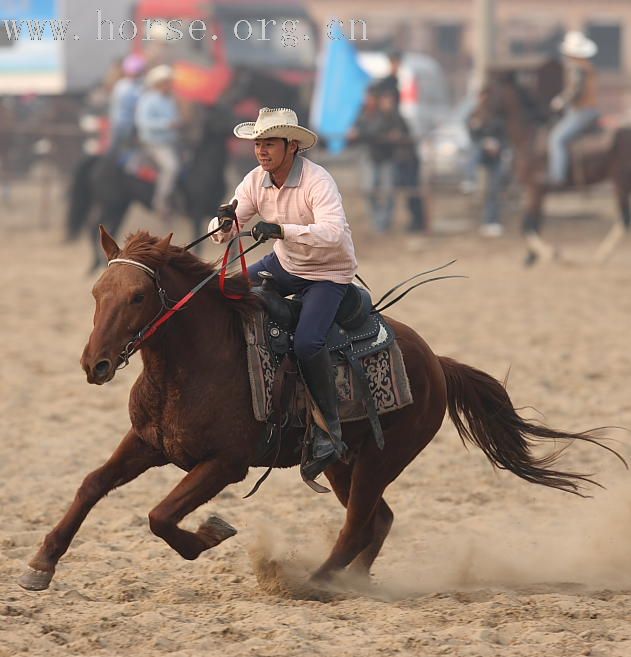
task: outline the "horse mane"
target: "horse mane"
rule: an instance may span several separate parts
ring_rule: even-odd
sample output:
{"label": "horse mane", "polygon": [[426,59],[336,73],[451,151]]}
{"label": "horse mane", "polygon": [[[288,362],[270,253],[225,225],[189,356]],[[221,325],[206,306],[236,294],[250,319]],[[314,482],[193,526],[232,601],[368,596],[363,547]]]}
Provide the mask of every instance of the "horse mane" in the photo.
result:
{"label": "horse mane", "polygon": [[[119,257],[136,260],[156,270],[166,265],[170,266],[191,279],[193,286],[217,270],[221,265],[220,259],[212,263],[203,261],[199,257],[179,246],[169,245],[166,255],[156,247],[160,240],[146,231],[138,231],[129,235]],[[242,317],[250,317],[262,307],[260,298],[251,292],[249,281],[240,274],[225,277],[225,291],[232,295],[241,295],[242,299],[227,299],[219,288],[219,275],[211,280],[204,289],[225,301],[230,309]]]}

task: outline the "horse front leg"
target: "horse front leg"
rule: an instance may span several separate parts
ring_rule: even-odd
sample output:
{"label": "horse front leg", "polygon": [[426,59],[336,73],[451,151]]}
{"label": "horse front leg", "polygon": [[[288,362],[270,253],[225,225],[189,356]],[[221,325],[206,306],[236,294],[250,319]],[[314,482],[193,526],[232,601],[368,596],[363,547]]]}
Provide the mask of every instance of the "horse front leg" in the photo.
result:
{"label": "horse front leg", "polygon": [[48,588],[59,560],[68,549],[72,540],[89,512],[101,498],[115,488],[127,483],[152,467],[167,464],[166,458],[141,440],[142,439],[131,429],[104,465],[87,475],[78,490],[74,500],[63,518],[45,538],[39,550],[29,563],[27,571],[19,578],[18,583],[24,588],[30,590],[43,590]]}
{"label": "horse front leg", "polygon": [[216,516],[211,516],[194,532],[184,530],[178,527],[178,523],[187,515],[222,491],[229,484],[244,480],[248,470],[247,465],[232,463],[217,458],[197,464],[161,503],[152,510],[149,515],[150,528],[154,534],[162,539],[185,559],[194,560],[204,551],[210,549],[236,533],[235,529]]}

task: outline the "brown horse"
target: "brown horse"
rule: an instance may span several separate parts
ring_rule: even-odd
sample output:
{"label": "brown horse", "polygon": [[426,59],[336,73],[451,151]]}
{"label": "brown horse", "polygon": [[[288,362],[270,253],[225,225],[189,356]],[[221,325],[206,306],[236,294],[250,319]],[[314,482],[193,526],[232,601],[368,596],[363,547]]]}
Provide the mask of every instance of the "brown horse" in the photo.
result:
{"label": "brown horse", "polygon": [[[557,255],[557,251],[540,237],[545,196],[552,191],[545,182],[545,173],[547,169],[547,131],[542,126],[542,117],[545,113],[513,73],[502,72],[492,75],[473,114],[482,124],[499,119],[504,121],[507,134],[515,152],[515,175],[526,191],[525,208],[522,226],[529,249],[527,264],[533,264],[538,258],[549,260]],[[563,191],[581,188],[608,180],[613,183],[620,215],[619,219],[597,249],[595,257],[597,262],[603,262],[611,253],[631,227],[631,127],[624,127],[611,132],[585,137],[580,147],[580,155],[573,158],[568,184]]]}
{"label": "brown horse", "polygon": [[[257,458],[265,424],[254,419],[241,318],[260,311],[260,303],[243,277],[227,279],[229,292],[243,294],[239,301],[224,297],[215,278],[185,307],[146,341],[141,350],[144,369],[132,388],[129,402],[131,429],[106,463],[86,476],[63,519],[46,537],[19,583],[25,588],[36,591],[48,587],[58,562],[92,507],[111,490],[132,480],[151,467],[174,463],[189,474],[149,513],[150,528],[184,558],[191,560],[236,532],[226,523],[213,516],[192,533],[177,526],[183,518],[231,484],[243,480],[251,466],[270,466],[272,461]],[[447,407],[461,437],[480,447],[495,466],[512,472],[528,481],[579,494],[581,484],[592,481],[585,476],[552,469],[559,452],[538,458],[531,453],[532,442],[541,439],[575,439],[599,444],[591,435],[559,432],[520,419],[502,385],[488,374],[447,358],[436,357],[421,337],[405,324],[390,320],[403,355],[413,395],[413,404],[381,417],[386,449],[378,449],[367,421],[346,423],[342,433],[353,457],[330,466],[325,473],[341,503],[347,508],[346,520],[331,554],[313,576],[322,580],[350,564],[367,574],[391,527],[394,515],[382,497],[386,488],[436,435]],[[111,380],[124,359],[121,354],[137,331],[159,315],[162,307],[153,273],[159,272],[159,283],[172,299],[180,298],[215,269],[186,250],[142,232],[131,237],[122,251],[102,227],[101,243],[109,261],[123,258],[104,272],[92,289],[96,304],[93,329],[81,360],[88,382],[100,385]],[[295,430],[287,432],[275,467],[297,466],[299,459],[296,448],[303,436]]]}

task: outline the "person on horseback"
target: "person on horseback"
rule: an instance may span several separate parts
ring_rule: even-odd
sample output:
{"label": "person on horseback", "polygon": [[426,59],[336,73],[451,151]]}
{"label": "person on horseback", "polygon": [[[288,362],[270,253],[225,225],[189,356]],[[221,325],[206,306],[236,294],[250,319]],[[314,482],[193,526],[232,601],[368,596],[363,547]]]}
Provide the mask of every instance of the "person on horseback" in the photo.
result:
{"label": "person on horseback", "polygon": [[564,113],[562,118],[551,131],[549,139],[548,174],[548,183],[553,186],[561,186],[566,183],[570,165],[569,144],[596,122],[600,115],[597,107],[596,70],[590,59],[598,52],[598,46],[581,32],[573,31],[567,34],[560,47],[561,52],[565,58],[565,76],[566,82],[564,90],[551,101],[551,110]]}
{"label": "person on horseback", "polygon": [[155,161],[159,169],[153,200],[153,207],[164,220],[169,212],[169,200],[176,183],[180,167],[176,146],[178,131],[181,121],[177,102],[172,92],[173,72],[171,66],[161,65],[150,70],[146,77],[146,89],[139,100],[136,115],[136,124],[142,146]]}
{"label": "person on horseback", "polygon": [[125,58],[122,65],[124,76],[116,82],[112,90],[109,109],[110,131],[110,152],[116,154],[130,146],[135,134],[135,115],[138,103],[143,90],[143,76],[146,64],[144,58],[140,55],[132,53]]}
{"label": "person on horseback", "polygon": [[303,466],[302,475],[311,482],[330,464],[342,457],[346,448],[342,440],[333,367],[326,344],[326,337],[349,285],[355,276],[357,265],[352,238],[336,183],[325,169],[300,155],[316,144],[317,134],[299,125],[295,111],[284,108],[261,108],[256,122],[241,123],[233,129],[238,138],[252,140],[259,165],[246,175],[235,191],[237,214],[232,203],[220,206],[217,216],[210,221],[209,231],[222,227],[212,238],[217,242],[224,242],[236,233],[235,222],[238,213],[239,224],[245,224],[257,214],[265,219],[253,226],[252,235],[257,239],[275,238],[274,251],[247,269],[252,284],[259,284],[258,273],[264,271],[271,272],[281,295],[301,294],[303,303],[293,345],[305,383],[327,426],[326,432],[314,423],[312,427],[310,459]]}

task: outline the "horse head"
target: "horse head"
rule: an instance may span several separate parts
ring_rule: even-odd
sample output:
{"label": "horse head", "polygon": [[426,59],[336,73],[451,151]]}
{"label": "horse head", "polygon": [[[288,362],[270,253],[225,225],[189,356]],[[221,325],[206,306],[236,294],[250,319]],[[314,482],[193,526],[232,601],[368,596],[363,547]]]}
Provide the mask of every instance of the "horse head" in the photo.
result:
{"label": "horse head", "polygon": [[136,248],[133,252],[129,252],[130,241],[122,251],[104,227],[100,226],[101,245],[107,257],[108,266],[93,287],[92,292],[96,305],[93,321],[93,328],[81,358],[81,365],[86,373],[88,382],[101,385],[111,380],[124,360],[123,355],[127,346],[143,328],[162,311],[162,300],[156,289],[159,285],[158,272],[166,259],[172,234],[160,240],[145,234],[144,248]]}

